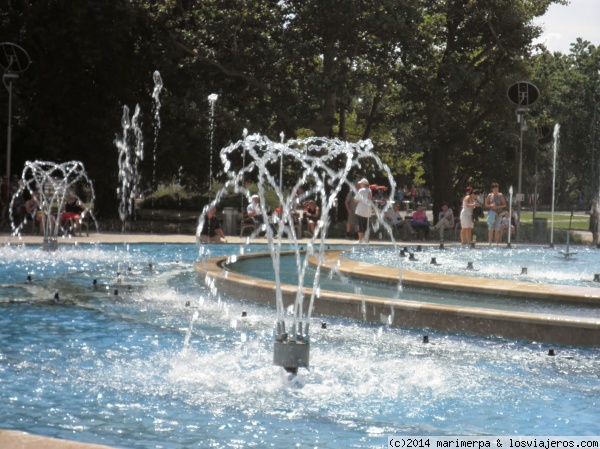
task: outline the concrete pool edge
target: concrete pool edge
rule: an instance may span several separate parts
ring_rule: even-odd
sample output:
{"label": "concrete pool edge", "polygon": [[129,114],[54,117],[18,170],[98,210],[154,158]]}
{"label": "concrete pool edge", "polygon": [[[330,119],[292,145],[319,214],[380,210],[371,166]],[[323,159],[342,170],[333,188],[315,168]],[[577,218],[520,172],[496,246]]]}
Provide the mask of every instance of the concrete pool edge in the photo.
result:
{"label": "concrete pool edge", "polygon": [[[406,269],[402,270],[402,285],[420,288],[426,288],[438,290],[461,291],[461,292],[503,296],[511,298],[533,299],[571,304],[575,303],[600,306],[600,288],[563,285],[557,284],[543,284],[528,282],[485,278],[435,273]],[[330,250],[324,253],[323,268],[330,269],[335,266],[337,270],[346,275],[358,278],[382,282],[398,281],[400,273],[399,268],[395,268],[378,265],[342,258],[343,250]],[[314,258],[311,263],[316,264]]]}
{"label": "concrete pool edge", "polygon": [[[588,319],[540,314],[444,305],[365,296],[321,290],[320,296],[315,302],[313,313],[317,316],[331,315],[371,322],[386,323],[400,327],[433,329],[443,331],[495,336],[529,341],[581,346],[600,346],[600,320]],[[275,305],[275,294],[276,286],[274,282],[252,277],[227,270],[225,266],[229,256],[222,256],[196,262],[195,269],[206,282],[207,275],[221,293],[246,300]],[[295,302],[297,286],[282,284],[281,289],[285,308]],[[363,276],[370,266],[381,272],[383,267],[351,261]],[[501,281],[508,284],[518,284],[511,286],[498,284],[501,292],[518,292],[521,283]],[[324,268],[329,270],[338,260],[332,251],[327,253]],[[268,253],[237,256],[239,258],[269,257]],[[454,279],[452,284],[446,285],[446,289],[459,289],[458,279]],[[428,288],[436,288],[440,279],[437,275],[429,284]],[[303,288],[304,298],[310,298],[311,288]],[[419,288],[426,286],[426,278],[420,280]],[[388,269],[396,272],[395,279],[399,274],[398,269]],[[406,271],[402,281],[406,283]],[[309,301],[304,301],[306,308]],[[345,265],[346,259],[340,265]]]}
{"label": "concrete pool edge", "polygon": [[20,431],[0,429],[0,447],[3,449],[115,449],[112,447],[98,444],[84,443],[68,440],[54,438],[35,435]]}

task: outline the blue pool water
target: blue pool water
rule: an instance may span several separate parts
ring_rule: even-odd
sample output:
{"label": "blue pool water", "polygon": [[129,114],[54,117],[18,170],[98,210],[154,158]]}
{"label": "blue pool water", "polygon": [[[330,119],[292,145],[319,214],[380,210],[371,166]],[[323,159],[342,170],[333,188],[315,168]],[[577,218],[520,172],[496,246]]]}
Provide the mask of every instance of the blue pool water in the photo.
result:
{"label": "blue pool water", "polygon": [[[380,297],[388,299],[455,306],[460,306],[519,312],[527,312],[550,315],[557,317],[592,318],[600,319],[600,305],[596,307],[589,305],[557,303],[527,298],[509,298],[501,296],[471,294],[463,292],[442,291],[433,289],[413,288],[404,286],[399,290],[396,279],[386,283],[364,280],[327,272],[322,275],[320,285],[322,290],[330,290],[338,292]],[[252,258],[250,259],[239,259],[227,265],[228,269],[271,281],[275,280],[273,266],[269,258],[261,259]],[[343,253],[343,257],[389,266],[393,266],[394,261],[398,265],[398,259],[391,248],[359,248],[345,248],[349,252]],[[290,284],[297,285],[297,264],[294,256],[282,256],[280,266],[281,278]],[[404,262],[402,266],[408,268],[416,268],[423,271],[440,271],[439,266],[428,269],[430,258],[426,263],[420,258],[430,254],[435,254],[435,250],[429,249],[417,254],[417,261],[408,263]],[[309,265],[305,285],[312,285],[314,270]],[[463,268],[450,273],[466,275],[471,273]],[[445,252],[443,256],[452,258],[452,252]],[[587,285],[599,286],[598,282]]]}
{"label": "blue pool water", "polygon": [[[272,362],[274,306],[253,305],[241,299],[214,295],[198,278],[192,267],[199,254],[194,245],[81,245],[47,253],[35,248],[0,247],[0,423],[2,428],[126,448],[155,448],[176,449],[194,447],[239,448],[252,447],[383,448],[388,435],[449,435],[472,434],[511,435],[597,435],[600,431],[597,413],[600,394],[600,356],[597,350],[555,346],[557,357],[547,357],[548,346],[503,339],[428,332],[431,344],[422,344],[423,330],[400,329],[329,317],[327,329],[320,329],[321,317],[313,322],[311,366],[291,382]],[[237,254],[240,248],[233,245],[210,245],[210,255]],[[102,284],[97,291],[92,288],[93,278]],[[60,301],[52,301],[56,291]]]}
{"label": "blue pool water", "polygon": [[[403,259],[403,268],[424,271],[496,279],[501,279],[530,282],[599,287],[600,283],[594,281],[595,274],[600,274],[600,250],[594,247],[580,246],[567,248],[561,247],[552,248],[541,246],[515,246],[511,248],[504,246],[489,246],[484,244],[474,247],[448,246],[441,250],[438,246],[422,246],[422,251],[418,253],[415,245],[399,246],[398,250],[406,248],[408,252]],[[399,265],[399,252],[390,247],[357,246],[346,253],[345,257],[375,264],[395,267]],[[474,270],[465,270],[469,262],[473,263]],[[416,261],[408,260],[408,253],[414,254]],[[432,256],[436,258],[437,265],[430,264]],[[527,268],[527,275],[522,275],[522,268]],[[567,258],[564,253],[570,254]]]}

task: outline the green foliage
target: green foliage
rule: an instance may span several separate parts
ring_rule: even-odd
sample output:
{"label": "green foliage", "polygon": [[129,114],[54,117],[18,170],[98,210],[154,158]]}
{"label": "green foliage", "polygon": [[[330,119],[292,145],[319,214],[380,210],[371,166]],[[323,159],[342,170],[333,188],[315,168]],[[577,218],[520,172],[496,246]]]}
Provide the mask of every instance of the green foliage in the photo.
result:
{"label": "green foliage", "polygon": [[[485,188],[493,179],[504,186],[516,183],[514,163],[505,160],[505,148],[519,141],[513,106],[506,99],[506,88],[516,81],[529,78],[542,90],[542,100],[530,111],[531,129],[545,122],[561,123],[560,171],[557,184],[560,199],[566,203],[567,191],[581,187],[567,182],[581,173],[581,167],[591,161],[588,196],[597,190],[597,156],[592,140],[593,105],[598,105],[598,48],[584,42],[574,43],[571,55],[532,54],[531,42],[541,32],[531,21],[558,0],[432,1],[364,0],[341,2],[334,0],[267,0],[255,3],[244,0],[192,0],[184,1],[115,0],[108,9],[103,0],[54,0],[50,2],[3,2],[0,7],[3,41],[13,41],[28,50],[35,64],[15,83],[13,147],[14,167],[22,167],[26,159],[81,160],[95,183],[99,215],[116,215],[117,153],[113,140],[122,132],[120,121],[124,105],[141,107],[145,154],[141,167],[143,191],[152,191],[178,174],[186,189],[208,193],[213,182],[222,180],[218,150],[241,137],[244,129],[276,137],[283,131],[286,137],[328,136],[353,141],[371,139],[378,154],[391,167],[398,182],[432,187],[435,209],[467,184]],[[549,196],[549,151],[530,151],[536,144],[536,133],[525,133],[525,187],[530,192],[537,165],[543,197]],[[194,208],[208,200],[208,195],[194,199],[156,191],[154,203],[177,204],[182,201]],[[164,83],[160,112],[152,108],[153,71],[159,70]],[[217,92],[213,129],[207,96]]]}

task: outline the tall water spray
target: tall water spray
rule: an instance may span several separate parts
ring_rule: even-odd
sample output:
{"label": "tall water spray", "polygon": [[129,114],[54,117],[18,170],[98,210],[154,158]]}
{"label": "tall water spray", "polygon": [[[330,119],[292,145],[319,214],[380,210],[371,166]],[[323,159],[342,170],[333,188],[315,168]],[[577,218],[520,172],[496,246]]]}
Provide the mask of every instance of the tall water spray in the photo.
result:
{"label": "tall water spray", "polygon": [[[77,192],[88,190],[92,205],[95,198],[93,182],[89,179],[83,164],[78,161],[72,161],[59,164],[54,162],[44,161],[27,161],[21,176],[22,182],[12,199],[9,210],[13,235],[18,236],[29,220],[42,220],[44,239],[43,248],[47,250],[54,250],[58,247],[57,239],[61,226],[60,218],[69,195],[73,195],[82,205],[87,202],[78,196]],[[15,223],[12,213],[15,200],[23,197],[26,190],[30,196],[37,198],[35,202],[35,210],[20,223]],[[91,209],[86,209],[81,215],[80,221],[84,219],[87,213],[92,218],[97,228],[97,223]],[[65,233],[66,229],[61,230]]]}
{"label": "tall water spray", "polygon": [[[139,197],[141,177],[140,165],[144,158],[144,141],[141,126],[141,107],[137,104],[133,115],[130,119],[130,111],[128,106],[124,105],[121,121],[122,131],[122,136],[114,141],[118,149],[119,185],[116,195],[119,199],[119,216],[122,223],[122,231],[126,230],[128,221],[134,217],[135,211],[135,201]],[[156,190],[156,167],[158,136],[161,127],[160,114],[160,94],[163,88],[163,83],[159,72],[155,71],[153,75],[154,87],[152,94],[154,126],[154,135],[152,181],[153,189]]]}
{"label": "tall water spray", "polygon": [[209,177],[210,181],[209,192],[209,199],[212,195],[213,185],[213,151],[214,141],[215,119],[215,107],[218,96],[217,94],[212,94],[208,96],[210,108],[210,129],[209,152]]}
{"label": "tall water spray", "polygon": [[[369,141],[350,143],[334,139],[319,138],[299,139],[276,143],[261,135],[248,135],[245,130],[243,139],[221,150],[220,156],[224,172],[228,179],[211,204],[218,204],[221,198],[232,190],[236,193],[241,193],[250,203],[252,194],[243,179],[256,180],[261,212],[264,223],[272,223],[255,230],[248,241],[261,231],[266,234],[275,276],[275,298],[277,310],[276,336],[274,345],[274,363],[293,373],[300,367],[307,367],[309,363],[309,323],[315,302],[319,297],[320,271],[324,260],[325,240],[330,224],[330,213],[344,184],[356,192],[354,182],[347,180],[351,172],[355,176],[385,176],[391,186],[391,199],[395,194],[395,184],[391,171],[372,151],[374,145]],[[292,246],[297,268],[298,282],[291,314],[291,323],[286,327],[286,315],[280,277],[280,257],[284,240]],[[306,255],[300,247],[295,225],[297,207],[310,197],[320,205],[321,217],[306,247]],[[383,226],[392,237],[392,230],[382,216],[390,206],[388,202],[382,209],[373,205],[375,232]],[[296,178],[287,181],[292,187],[285,190],[277,175],[284,157],[291,172],[296,173]],[[266,193],[277,199],[279,212],[274,220],[269,220]],[[310,258],[314,260],[315,270],[312,287],[305,292],[304,281]],[[204,218],[210,206],[206,205],[200,219],[197,236],[199,242],[204,224]],[[309,295],[308,305],[304,302]]]}
{"label": "tall water spray", "polygon": [[553,166],[552,189],[552,193],[551,216],[551,228],[550,243],[550,247],[553,247],[554,216],[555,202],[556,175],[557,152],[559,145],[560,126],[557,122],[554,127],[553,136]]}
{"label": "tall water spray", "polygon": [[157,188],[157,183],[156,170],[157,160],[158,138],[161,127],[160,111],[161,107],[160,97],[163,87],[163,82],[161,77],[159,71],[155,71],[153,75],[154,85],[152,96],[153,106],[152,106],[154,121],[153,127],[154,131],[153,159],[152,176],[152,188],[155,192]]}
{"label": "tall water spray", "polygon": [[114,140],[119,152],[118,159],[119,174],[118,172],[119,186],[117,189],[117,195],[120,200],[119,209],[119,216],[122,223],[122,230],[125,231],[129,220],[133,217],[135,210],[135,200],[139,191],[140,176],[139,165],[144,157],[144,151],[143,134],[139,123],[140,119],[140,106],[136,105],[135,111],[133,116],[130,120],[129,111],[129,107],[125,104],[123,111],[121,122],[122,128],[122,135],[121,139]]}

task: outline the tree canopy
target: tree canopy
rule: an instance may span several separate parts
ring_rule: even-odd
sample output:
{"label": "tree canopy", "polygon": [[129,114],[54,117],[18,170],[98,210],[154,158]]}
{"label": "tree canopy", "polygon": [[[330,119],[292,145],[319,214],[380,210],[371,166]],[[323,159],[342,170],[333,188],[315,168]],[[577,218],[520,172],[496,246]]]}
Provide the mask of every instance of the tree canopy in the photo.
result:
{"label": "tree canopy", "polygon": [[[519,134],[514,108],[505,95],[510,84],[526,79],[539,86],[542,96],[528,114],[532,132],[526,133],[525,160],[536,164],[525,164],[524,191],[532,191],[533,165],[539,166],[541,182],[547,186],[548,160],[534,131],[544,125],[561,124],[561,199],[566,202],[575,188],[597,195],[598,88],[598,48],[585,40],[574,43],[570,55],[552,54],[531,44],[541,31],[532,20],[544,14],[550,4],[565,0],[353,0],[262,0],[115,0],[109,3],[99,0],[12,0],[0,6],[1,40],[23,46],[32,58],[32,65],[13,86],[13,173],[27,160],[82,161],[95,183],[100,215],[116,215],[117,158],[116,138],[121,132],[122,107],[139,105],[146,152],[141,171],[145,190],[177,178],[187,186],[207,189],[219,169],[210,154],[241,137],[244,129],[276,138],[282,133],[288,138],[315,135],[355,141],[369,137],[400,183],[431,186],[436,209],[442,201],[456,201],[466,184],[486,188],[492,180],[506,186],[516,183],[516,163],[506,156],[506,148],[517,145]],[[154,71],[159,70],[164,84],[158,113],[151,99]],[[212,135],[208,96],[218,94]],[[579,182],[582,163],[589,169],[590,182]]]}

